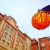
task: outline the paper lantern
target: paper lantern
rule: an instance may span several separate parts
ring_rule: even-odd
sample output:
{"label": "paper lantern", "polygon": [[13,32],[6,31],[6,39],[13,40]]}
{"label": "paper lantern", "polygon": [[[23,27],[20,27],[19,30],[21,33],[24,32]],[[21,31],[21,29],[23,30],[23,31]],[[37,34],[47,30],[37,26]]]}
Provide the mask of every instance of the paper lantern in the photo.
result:
{"label": "paper lantern", "polygon": [[48,21],[49,19],[49,24],[50,22],[50,12],[48,12],[49,16]]}
{"label": "paper lantern", "polygon": [[48,5],[44,7],[40,10],[44,10],[43,11],[48,13],[49,15],[49,23],[50,21],[50,5]]}
{"label": "paper lantern", "polygon": [[32,26],[37,29],[40,30],[46,29],[49,25],[49,19],[48,21],[49,17],[49,14],[45,13],[36,13],[32,18]]}

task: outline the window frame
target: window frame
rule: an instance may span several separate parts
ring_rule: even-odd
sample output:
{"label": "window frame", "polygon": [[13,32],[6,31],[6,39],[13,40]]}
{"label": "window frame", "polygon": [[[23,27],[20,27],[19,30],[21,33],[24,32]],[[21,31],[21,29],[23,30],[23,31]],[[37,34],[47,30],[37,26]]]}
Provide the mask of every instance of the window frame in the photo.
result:
{"label": "window frame", "polygon": [[6,28],[7,32],[9,30],[9,26],[7,26]]}
{"label": "window frame", "polygon": [[3,39],[2,41],[3,45],[5,42]]}
{"label": "window frame", "polygon": [[12,31],[14,30],[10,29],[10,33],[12,33]]}
{"label": "window frame", "polygon": [[17,38],[18,40],[19,36],[17,33]]}
{"label": "window frame", "polygon": [[9,43],[7,41],[6,46],[9,46]]}
{"label": "window frame", "polygon": [[0,26],[2,22],[2,21],[0,18]]}
{"label": "window frame", "polygon": [[43,41],[42,43],[41,41],[41,46],[44,47],[45,45],[45,41]]}
{"label": "window frame", "polygon": [[8,37],[8,40],[12,39],[11,38],[10,34]]}
{"label": "window frame", "polygon": [[7,35],[7,34],[5,31],[4,36],[5,39]]}

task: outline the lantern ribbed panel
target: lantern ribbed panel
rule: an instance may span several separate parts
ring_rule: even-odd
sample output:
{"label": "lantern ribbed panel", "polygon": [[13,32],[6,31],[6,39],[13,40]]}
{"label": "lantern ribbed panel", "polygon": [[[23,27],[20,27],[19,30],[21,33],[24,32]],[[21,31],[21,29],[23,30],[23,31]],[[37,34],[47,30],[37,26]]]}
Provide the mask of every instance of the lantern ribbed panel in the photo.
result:
{"label": "lantern ribbed panel", "polygon": [[45,13],[36,13],[32,18],[32,26],[37,29],[40,30],[46,29],[49,25],[49,14]]}

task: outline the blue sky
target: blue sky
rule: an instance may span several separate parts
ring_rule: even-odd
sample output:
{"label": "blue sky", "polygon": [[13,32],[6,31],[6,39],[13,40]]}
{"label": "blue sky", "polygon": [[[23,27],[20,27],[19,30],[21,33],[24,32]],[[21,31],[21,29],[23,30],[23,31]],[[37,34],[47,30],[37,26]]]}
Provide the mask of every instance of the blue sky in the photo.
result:
{"label": "blue sky", "polygon": [[46,37],[50,36],[50,27],[46,28],[48,29],[42,30],[38,30],[33,27],[32,28],[31,21],[32,17],[36,12],[37,14],[38,9],[42,9],[44,7],[48,5],[50,5],[50,0],[42,0],[44,1],[40,0],[0,0],[0,13],[5,14],[7,14],[9,17],[9,15],[13,17],[16,21],[18,26],[19,26],[19,28],[22,32],[27,34],[29,37],[37,39],[43,37],[44,37],[48,36]]}

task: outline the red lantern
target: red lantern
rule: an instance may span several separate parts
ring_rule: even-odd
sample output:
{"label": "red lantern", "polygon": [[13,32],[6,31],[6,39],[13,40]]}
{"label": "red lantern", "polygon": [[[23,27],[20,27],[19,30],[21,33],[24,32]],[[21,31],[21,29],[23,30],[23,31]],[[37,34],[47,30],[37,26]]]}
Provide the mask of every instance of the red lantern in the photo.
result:
{"label": "red lantern", "polygon": [[49,16],[48,21],[49,19],[49,24],[50,22],[50,12],[48,12]]}
{"label": "red lantern", "polygon": [[49,19],[48,21],[49,17],[49,14],[45,13],[36,13],[32,18],[32,26],[37,29],[40,30],[46,29],[49,25]]}

